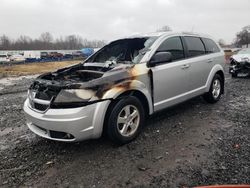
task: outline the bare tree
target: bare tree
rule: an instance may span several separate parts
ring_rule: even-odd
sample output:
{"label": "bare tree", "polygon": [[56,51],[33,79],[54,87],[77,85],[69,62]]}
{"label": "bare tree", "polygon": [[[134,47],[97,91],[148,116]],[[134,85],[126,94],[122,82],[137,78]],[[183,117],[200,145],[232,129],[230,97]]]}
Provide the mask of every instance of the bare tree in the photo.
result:
{"label": "bare tree", "polygon": [[27,49],[29,50],[31,48],[30,44],[32,43],[32,39],[30,37],[23,35],[21,35],[14,43],[14,49],[17,50]]}
{"label": "bare tree", "polygon": [[219,39],[219,41],[218,42],[221,47],[224,47],[226,44],[224,40],[223,39]]}
{"label": "bare tree", "polygon": [[52,43],[53,41],[53,36],[48,32],[44,32],[46,33],[42,33],[40,36],[40,39],[43,45],[43,48],[46,49],[52,49],[53,47]]}
{"label": "bare tree", "polygon": [[67,49],[79,49],[83,47],[82,42],[83,44],[83,40],[80,36],[74,35],[70,35],[65,38],[65,42],[67,43]]}
{"label": "bare tree", "polygon": [[44,32],[46,33],[42,33],[40,36],[40,39],[42,42],[49,43],[53,42],[53,36],[48,32]]}
{"label": "bare tree", "polygon": [[250,43],[250,25],[243,27],[241,31],[236,34],[235,45],[241,47],[242,45],[246,45],[248,48],[248,46]]}
{"label": "bare tree", "polygon": [[10,48],[11,42],[9,38],[10,37],[5,36],[7,35],[3,35],[1,36],[0,37],[0,49],[3,50],[8,50]]}

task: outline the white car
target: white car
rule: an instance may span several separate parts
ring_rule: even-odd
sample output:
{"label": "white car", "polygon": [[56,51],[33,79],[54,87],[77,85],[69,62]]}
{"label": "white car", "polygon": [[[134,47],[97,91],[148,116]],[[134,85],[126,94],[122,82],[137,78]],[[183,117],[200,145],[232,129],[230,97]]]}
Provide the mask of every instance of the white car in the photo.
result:
{"label": "white car", "polygon": [[23,55],[15,54],[17,55],[13,55],[10,57],[10,61],[15,61],[20,62],[25,61],[25,57]]}
{"label": "white car", "polygon": [[245,76],[246,76],[250,75],[250,48],[246,48],[241,50],[236,54],[234,55],[230,58],[230,62],[229,73],[231,73],[232,77],[234,78],[240,75],[241,74]]}
{"label": "white car", "polygon": [[6,55],[0,55],[0,62],[9,62],[10,60],[8,56]]}

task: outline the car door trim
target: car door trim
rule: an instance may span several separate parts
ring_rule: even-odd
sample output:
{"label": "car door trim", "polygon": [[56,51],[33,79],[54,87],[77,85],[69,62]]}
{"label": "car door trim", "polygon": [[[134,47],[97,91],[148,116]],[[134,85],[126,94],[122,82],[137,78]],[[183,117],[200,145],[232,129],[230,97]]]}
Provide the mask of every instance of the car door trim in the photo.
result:
{"label": "car door trim", "polygon": [[[169,98],[165,100],[158,102],[154,104],[154,107],[156,107],[165,103],[167,103],[171,101],[173,101],[180,98],[184,98],[184,97],[189,95],[193,93],[197,93],[199,91],[204,91],[206,88],[206,86],[202,86],[202,87],[195,89],[179,95],[177,96],[175,96],[171,98]],[[189,99],[188,97],[187,100]]]}

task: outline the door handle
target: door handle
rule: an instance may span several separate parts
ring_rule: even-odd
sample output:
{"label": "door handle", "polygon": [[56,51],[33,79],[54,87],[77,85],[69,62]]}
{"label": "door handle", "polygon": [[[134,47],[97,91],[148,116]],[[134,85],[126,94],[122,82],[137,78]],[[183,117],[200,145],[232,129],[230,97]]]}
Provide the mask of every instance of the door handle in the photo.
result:
{"label": "door handle", "polygon": [[191,66],[189,64],[185,64],[180,67],[183,69],[187,69]]}
{"label": "door handle", "polygon": [[212,63],[213,61],[213,59],[209,59],[208,58],[207,63]]}

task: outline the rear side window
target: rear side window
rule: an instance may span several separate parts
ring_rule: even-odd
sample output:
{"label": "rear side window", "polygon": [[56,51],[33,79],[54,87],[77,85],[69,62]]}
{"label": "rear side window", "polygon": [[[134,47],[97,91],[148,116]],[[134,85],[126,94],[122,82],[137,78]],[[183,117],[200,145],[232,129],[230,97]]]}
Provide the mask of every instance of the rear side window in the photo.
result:
{"label": "rear side window", "polygon": [[188,52],[190,57],[193,57],[202,55],[206,53],[205,50],[204,44],[203,43],[200,38],[196,37],[184,37],[187,45]]}
{"label": "rear side window", "polygon": [[164,41],[159,47],[157,51],[158,52],[170,52],[172,55],[172,60],[174,61],[182,59],[184,59],[185,55],[184,57],[184,51],[182,43],[180,37],[171,37],[173,38],[169,38]]}
{"label": "rear side window", "polygon": [[206,38],[202,38],[203,41],[205,45],[206,51],[206,53],[215,53],[220,51],[219,47],[217,45],[213,40]]}

